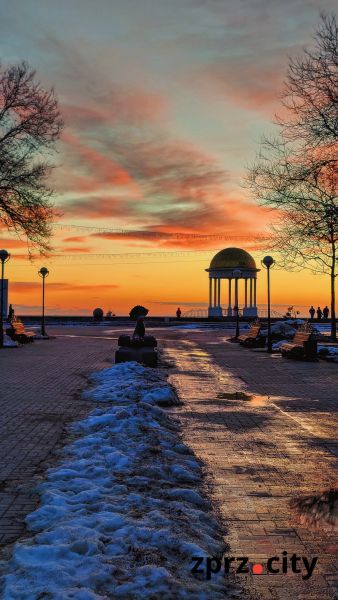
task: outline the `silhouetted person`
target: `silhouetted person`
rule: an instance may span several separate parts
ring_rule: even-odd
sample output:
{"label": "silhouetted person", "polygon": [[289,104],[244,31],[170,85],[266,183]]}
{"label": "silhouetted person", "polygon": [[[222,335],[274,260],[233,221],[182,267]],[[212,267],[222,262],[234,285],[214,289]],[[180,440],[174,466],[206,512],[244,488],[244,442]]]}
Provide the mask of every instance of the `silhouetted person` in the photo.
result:
{"label": "silhouetted person", "polygon": [[314,319],[315,311],[314,307],[312,305],[309,310],[310,316],[312,320]]}
{"label": "silhouetted person", "polygon": [[322,318],[322,314],[323,316],[322,309],[321,311],[320,307],[318,307],[316,313],[317,311],[317,318],[319,322]]}
{"label": "silhouetted person", "polygon": [[176,312],[177,319],[180,319],[181,317],[181,310],[179,306]]}
{"label": "silhouetted person", "polygon": [[326,305],[325,308],[323,310],[323,317],[324,319],[328,319],[329,315],[329,309]]}
{"label": "silhouetted person", "polygon": [[14,310],[12,306],[12,304],[9,305],[8,316],[8,321],[12,321],[12,320],[14,316]]}
{"label": "silhouetted person", "polygon": [[145,334],[145,330],[144,321],[143,322],[144,317],[143,316],[139,316],[138,318],[137,316],[137,321],[136,326],[132,337],[135,341],[136,340],[144,339]]}

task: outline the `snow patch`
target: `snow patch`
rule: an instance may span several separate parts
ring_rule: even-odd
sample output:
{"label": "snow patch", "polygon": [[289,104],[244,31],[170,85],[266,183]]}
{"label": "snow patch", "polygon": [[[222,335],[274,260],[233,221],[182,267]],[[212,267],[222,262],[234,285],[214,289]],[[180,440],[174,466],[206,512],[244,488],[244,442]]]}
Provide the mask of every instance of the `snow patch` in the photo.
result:
{"label": "snow patch", "polygon": [[320,356],[338,356],[338,346],[318,345],[317,349]]}
{"label": "snow patch", "polygon": [[173,398],[172,389],[165,385],[159,374],[136,363],[122,363],[93,375],[96,386],[85,395],[102,404],[86,418],[72,426],[71,431],[77,438],[64,448],[62,461],[58,467],[49,470],[45,481],[38,486],[41,506],[25,519],[33,536],[16,544],[3,581],[3,600],[36,600],[43,597],[59,600],[88,600],[166,598],[203,600],[237,596],[237,589],[220,575],[207,582],[203,577],[197,580],[190,572],[193,565],[192,556],[221,556],[223,543],[219,528],[198,488],[201,478],[201,467],[189,449],[180,441],[177,424],[158,405]]}
{"label": "snow patch", "polygon": [[280,350],[281,346],[286,343],[289,343],[289,340],[284,339],[276,342],[272,344],[272,349],[275,350]]}
{"label": "snow patch", "polygon": [[3,339],[3,346],[6,347],[17,347],[19,346],[18,342],[13,340],[6,334],[4,334]]}

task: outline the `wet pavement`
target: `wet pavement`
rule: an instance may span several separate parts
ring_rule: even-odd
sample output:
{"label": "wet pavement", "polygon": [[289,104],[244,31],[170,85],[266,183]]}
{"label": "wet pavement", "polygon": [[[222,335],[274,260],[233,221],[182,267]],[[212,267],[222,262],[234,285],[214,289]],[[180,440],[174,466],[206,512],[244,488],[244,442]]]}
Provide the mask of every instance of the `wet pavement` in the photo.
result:
{"label": "wet pavement", "polygon": [[[208,492],[228,527],[226,541],[230,544],[229,557],[249,557],[250,563],[263,566],[263,574],[238,575],[239,580],[247,587],[254,598],[289,600],[327,600],[337,597],[334,590],[338,580],[337,567],[337,534],[321,530],[311,530],[301,523],[295,510],[290,508],[289,501],[298,496],[315,494],[336,484],[338,445],[337,441],[338,367],[324,362],[310,363],[291,361],[278,355],[270,356],[265,352],[245,349],[229,342],[228,333],[222,330],[198,331],[171,330],[163,337],[164,357],[171,364],[170,379],[184,404],[173,411],[182,424],[184,440],[204,463]],[[266,566],[268,558],[277,557],[272,566],[276,569],[284,563],[287,573],[267,574]],[[301,569],[301,573],[293,573],[291,559],[293,554],[306,559],[297,561],[295,567]],[[307,572],[306,564],[318,557],[311,577],[305,579]]]}
{"label": "wet pavement", "polygon": [[[263,567],[263,574],[238,574],[238,580],[249,589],[252,598],[287,600],[332,600],[337,579],[337,536],[323,529],[317,530],[302,525],[295,510],[288,505],[293,498],[317,493],[337,483],[336,472],[338,449],[337,438],[338,366],[321,361],[317,363],[295,362],[260,351],[248,350],[229,343],[229,331],[220,329],[184,329],[171,327],[150,331],[158,337],[164,364],[183,404],[170,410],[182,425],[183,439],[203,462],[207,492],[228,528],[229,557],[248,557],[250,562]],[[0,405],[0,544],[5,547],[24,532],[24,515],[35,508],[37,499],[33,489],[37,477],[42,477],[49,460],[62,441],[67,423],[82,417],[92,409],[92,404],[82,399],[80,394],[86,385],[89,372],[111,364],[120,329],[112,328],[78,327],[49,330],[58,336],[55,340],[35,342],[25,348],[2,350],[0,366],[2,382]],[[304,580],[307,571],[303,559],[297,563],[302,573],[291,573],[291,558],[294,553],[309,560],[318,557],[312,576]],[[276,568],[285,560],[286,574],[266,574],[266,562],[269,557],[280,558],[273,563]]]}

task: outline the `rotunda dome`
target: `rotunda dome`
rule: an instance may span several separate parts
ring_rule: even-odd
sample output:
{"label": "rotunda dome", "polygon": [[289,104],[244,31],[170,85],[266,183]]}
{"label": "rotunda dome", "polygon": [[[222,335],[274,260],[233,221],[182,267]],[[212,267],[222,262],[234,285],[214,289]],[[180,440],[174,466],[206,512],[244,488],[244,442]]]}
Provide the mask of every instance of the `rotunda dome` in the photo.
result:
{"label": "rotunda dome", "polygon": [[254,258],[246,251],[242,249],[238,248],[226,248],[217,253],[212,259],[210,265],[209,269],[233,269],[237,268],[250,269],[256,269],[256,264]]}

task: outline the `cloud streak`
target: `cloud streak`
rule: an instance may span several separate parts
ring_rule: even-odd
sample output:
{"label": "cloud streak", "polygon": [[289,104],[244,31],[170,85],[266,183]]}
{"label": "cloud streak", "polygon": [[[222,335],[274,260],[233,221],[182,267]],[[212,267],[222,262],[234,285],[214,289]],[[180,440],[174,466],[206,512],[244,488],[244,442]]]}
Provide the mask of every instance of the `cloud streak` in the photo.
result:
{"label": "cloud streak", "polygon": [[[68,292],[81,293],[97,291],[104,292],[110,291],[119,288],[119,285],[111,284],[103,284],[98,286],[96,285],[59,282],[48,282],[48,289],[52,290],[53,293],[61,293]],[[41,282],[19,281],[10,281],[10,288],[11,292],[28,293],[35,292],[41,289]]]}
{"label": "cloud streak", "polygon": [[[67,127],[63,140],[66,159],[58,185],[68,196],[61,207],[65,217],[70,216],[79,218],[118,221],[128,220],[131,226],[140,225],[148,227],[181,228],[183,223],[186,231],[199,231],[225,229],[236,224],[235,212],[227,210],[229,193],[227,189],[228,173],[215,157],[197,143],[177,134],[172,125],[168,97],[156,91],[110,81],[98,70],[94,73],[84,69],[82,56],[79,50],[72,57],[73,69],[77,63],[79,76],[77,90],[73,90],[73,98],[64,105]],[[84,84],[80,77],[85,71],[87,82],[93,81],[93,92],[87,94],[85,107],[78,92]],[[63,55],[68,55],[66,44],[57,43],[57,51]]]}

